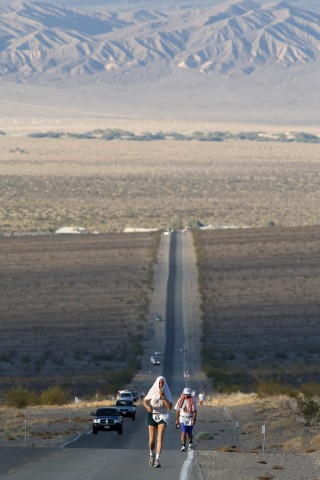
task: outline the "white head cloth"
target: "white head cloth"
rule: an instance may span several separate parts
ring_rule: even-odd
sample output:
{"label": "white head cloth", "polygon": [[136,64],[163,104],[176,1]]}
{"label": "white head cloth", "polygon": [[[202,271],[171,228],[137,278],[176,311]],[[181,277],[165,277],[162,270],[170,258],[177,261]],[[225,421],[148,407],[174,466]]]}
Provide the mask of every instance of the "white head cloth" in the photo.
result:
{"label": "white head cloth", "polygon": [[164,392],[166,399],[170,402],[172,402],[172,395],[166,380],[164,376],[161,376],[157,377],[157,378],[145,397],[148,401],[154,398],[159,398],[159,381],[162,380],[164,381]]}

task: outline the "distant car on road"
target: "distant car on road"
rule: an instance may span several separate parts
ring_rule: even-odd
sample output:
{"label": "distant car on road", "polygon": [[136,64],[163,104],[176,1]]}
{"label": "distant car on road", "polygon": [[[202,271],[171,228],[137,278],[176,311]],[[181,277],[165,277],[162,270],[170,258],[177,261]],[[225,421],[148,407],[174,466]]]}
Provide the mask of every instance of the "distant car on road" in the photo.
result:
{"label": "distant car on road", "polygon": [[160,358],[155,356],[153,356],[151,361],[154,366],[160,366],[161,362],[160,363]]}
{"label": "distant car on road", "polygon": [[92,413],[93,417],[92,432],[93,434],[97,434],[99,430],[102,431],[117,431],[119,435],[123,433],[123,419],[121,414],[118,408],[114,407],[101,407],[96,410],[96,413]]}
{"label": "distant car on road", "polygon": [[160,349],[156,349],[154,352],[154,356],[156,357],[160,357],[162,354],[161,350]]}
{"label": "distant car on road", "polygon": [[155,321],[162,321],[162,316],[159,314],[158,313],[155,317]]}
{"label": "distant car on road", "polygon": [[122,416],[122,417],[131,418],[133,419],[131,420],[135,420],[136,412],[136,407],[131,400],[123,400],[121,399],[116,401],[116,407],[120,412]]}
{"label": "distant car on road", "polygon": [[135,396],[132,390],[119,390],[117,394],[116,400],[129,400],[133,402],[136,400]]}

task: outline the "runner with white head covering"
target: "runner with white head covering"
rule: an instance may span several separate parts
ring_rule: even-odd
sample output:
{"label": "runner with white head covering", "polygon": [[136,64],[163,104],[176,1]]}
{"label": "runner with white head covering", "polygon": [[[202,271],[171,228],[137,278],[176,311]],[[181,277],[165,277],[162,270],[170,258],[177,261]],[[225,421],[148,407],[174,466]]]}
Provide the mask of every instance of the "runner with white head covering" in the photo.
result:
{"label": "runner with white head covering", "polygon": [[[149,465],[157,468],[161,467],[159,460],[163,442],[164,432],[169,421],[169,416],[167,412],[172,409],[172,396],[165,377],[159,376],[154,383],[144,398],[143,403],[144,406],[148,412],[147,422],[149,433],[149,446],[150,452],[149,461]],[[155,444],[156,446],[156,454],[154,455]]]}

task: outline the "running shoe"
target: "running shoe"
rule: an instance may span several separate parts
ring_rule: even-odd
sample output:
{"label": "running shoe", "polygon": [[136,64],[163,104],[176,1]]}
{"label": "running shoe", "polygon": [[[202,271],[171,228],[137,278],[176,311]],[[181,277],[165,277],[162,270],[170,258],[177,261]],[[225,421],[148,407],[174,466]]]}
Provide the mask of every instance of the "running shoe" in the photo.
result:
{"label": "running shoe", "polygon": [[154,466],[155,458],[154,459],[154,454],[150,454],[149,459],[149,464],[150,466]]}
{"label": "running shoe", "polygon": [[182,445],[181,449],[181,453],[182,452],[186,451],[186,449],[185,445]]}
{"label": "running shoe", "polygon": [[193,443],[189,443],[188,448],[189,451],[194,449]]}
{"label": "running shoe", "polygon": [[161,468],[161,466],[159,460],[155,460],[154,464],[154,468]]}

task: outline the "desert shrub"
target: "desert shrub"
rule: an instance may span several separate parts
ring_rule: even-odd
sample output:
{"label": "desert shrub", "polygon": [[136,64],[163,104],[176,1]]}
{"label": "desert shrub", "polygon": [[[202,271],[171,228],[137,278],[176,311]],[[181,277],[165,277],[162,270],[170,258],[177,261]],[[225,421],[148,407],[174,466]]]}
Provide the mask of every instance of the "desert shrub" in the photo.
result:
{"label": "desert shrub", "polygon": [[24,363],[30,363],[31,359],[31,355],[28,353],[24,354],[21,357],[21,362]]}
{"label": "desert shrub", "polygon": [[59,386],[51,386],[46,390],[40,393],[22,388],[17,387],[9,389],[6,393],[6,402],[9,406],[19,408],[24,408],[30,405],[63,405],[67,403],[70,396],[68,391]]}
{"label": "desert shrub", "polygon": [[241,391],[246,392],[250,390],[253,382],[253,378],[246,371],[239,368],[231,368],[224,365],[214,366],[211,364],[209,365],[205,365],[203,368],[208,378],[212,378],[212,384],[214,388],[223,393],[229,393]]}
{"label": "desert shrub", "polygon": [[313,397],[308,394],[302,394],[296,397],[297,403],[298,411],[303,417],[307,426],[311,425],[311,423],[316,423],[316,424],[320,423],[320,404],[316,401],[314,397]]}
{"label": "desert shrub", "polygon": [[69,397],[70,397],[69,392],[64,389],[60,386],[51,386],[40,394],[40,404],[47,405],[63,405],[67,403],[68,403]]}
{"label": "desert shrub", "polygon": [[104,129],[106,130],[100,132],[101,137],[100,138],[104,140],[110,140],[127,138],[128,139],[135,139],[135,135],[133,132],[127,131],[120,129]]}
{"label": "desert shrub", "polygon": [[315,383],[304,383],[300,389],[302,394],[311,396],[316,396],[320,398],[320,385]]}
{"label": "desert shrub", "polygon": [[131,365],[127,368],[116,370],[112,370],[110,369],[106,371],[102,378],[104,385],[101,390],[105,394],[113,394],[120,388],[126,385],[130,384],[136,372],[137,364]]}
{"label": "desert shrub", "polygon": [[101,137],[101,139],[106,140],[112,140],[120,138],[120,136],[117,132],[113,131],[112,131],[104,133]]}
{"label": "desert shrub", "polygon": [[311,143],[319,143],[320,140],[318,136],[316,135],[303,132],[299,132],[295,134],[295,138],[297,142],[301,142],[306,143],[310,142]]}
{"label": "desert shrub", "polygon": [[102,362],[100,361],[107,362],[112,361],[115,357],[114,353],[110,352],[112,353],[95,353],[91,355],[91,360],[94,362]]}
{"label": "desert shrub", "polygon": [[14,351],[10,351],[5,353],[4,352],[0,354],[0,362],[2,362],[13,363],[15,355]]}
{"label": "desert shrub", "polygon": [[187,222],[188,227],[195,229],[198,229],[204,226],[204,223],[201,221],[197,219],[192,219],[188,221]]}
{"label": "desert shrub", "polygon": [[[118,139],[140,141],[148,141],[172,139],[179,141],[184,140],[188,141],[193,140],[203,142],[219,142],[230,139],[239,140],[247,140],[261,142],[268,142],[272,141],[287,142],[320,143],[320,138],[316,135],[304,132],[288,133],[280,133],[276,134],[272,137],[261,132],[241,132],[234,134],[227,131],[225,132],[218,131],[214,132],[199,131],[195,131],[190,135],[180,133],[172,131],[170,132],[144,132],[140,135],[133,132],[120,129],[96,129],[91,132],[81,133],[69,132],[65,133],[61,132],[35,132],[27,135],[32,138],[61,138],[65,136],[77,139],[86,139],[99,138],[105,140],[113,140]],[[0,131],[0,135],[7,135],[4,131]]]}
{"label": "desert shrub", "polygon": [[96,138],[90,133],[68,133],[67,136],[71,138],[80,139],[91,139]]}
{"label": "desert shrub", "polygon": [[292,396],[292,391],[291,387],[276,380],[272,379],[260,379],[256,385],[255,390],[259,397],[262,397],[276,395],[287,395]]}
{"label": "desert shrub", "polygon": [[275,359],[281,359],[283,360],[288,358],[288,357],[287,353],[280,351],[277,352],[276,351],[274,355]]}
{"label": "desert shrub", "polygon": [[22,388],[12,388],[7,391],[6,396],[6,402],[9,406],[19,408],[23,408],[36,402],[36,397],[34,393]]}
{"label": "desert shrub", "polygon": [[201,141],[216,142],[223,141],[223,139],[221,137],[217,136],[213,133],[208,133],[198,137],[198,140]]}
{"label": "desert shrub", "polygon": [[259,132],[240,132],[234,136],[234,138],[242,140],[254,140],[261,141],[261,136],[260,138]]}
{"label": "desert shrub", "polygon": [[302,395],[296,397],[297,402],[298,410],[305,420],[306,425],[310,425],[312,422],[316,423],[320,423],[320,406],[318,402],[314,398],[309,395]]}
{"label": "desert shrub", "polygon": [[36,132],[34,133],[30,133],[28,136],[31,138],[62,138],[65,134],[62,132]]}
{"label": "desert shrub", "polygon": [[186,135],[174,132],[173,131],[170,135],[171,138],[177,141],[189,141],[190,139],[190,137]]}

